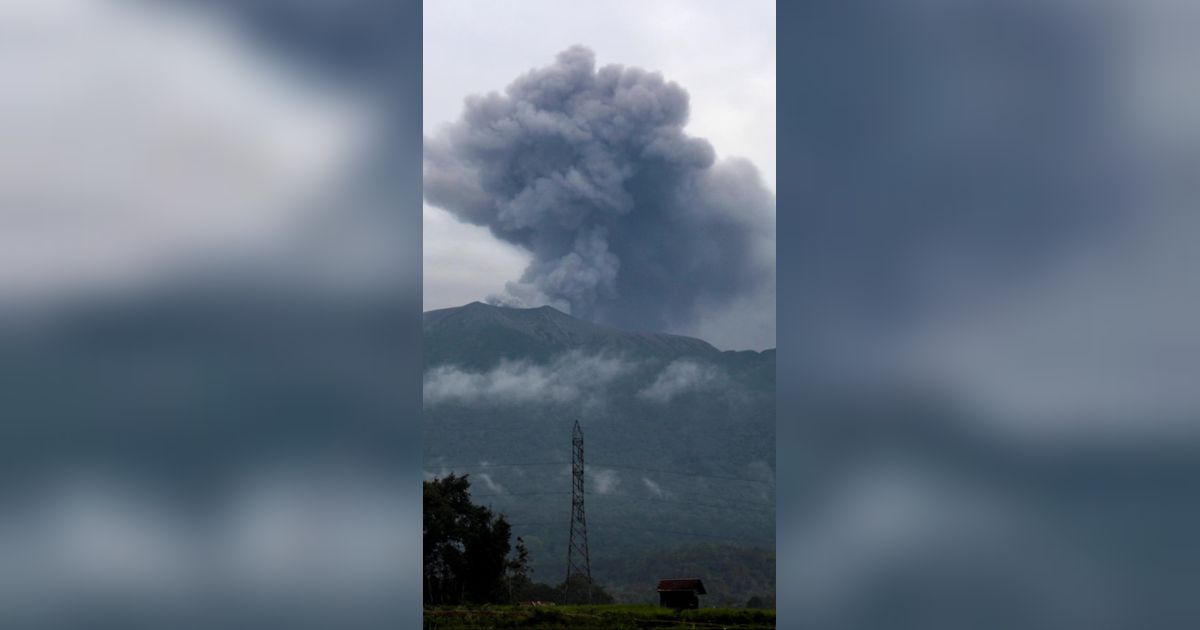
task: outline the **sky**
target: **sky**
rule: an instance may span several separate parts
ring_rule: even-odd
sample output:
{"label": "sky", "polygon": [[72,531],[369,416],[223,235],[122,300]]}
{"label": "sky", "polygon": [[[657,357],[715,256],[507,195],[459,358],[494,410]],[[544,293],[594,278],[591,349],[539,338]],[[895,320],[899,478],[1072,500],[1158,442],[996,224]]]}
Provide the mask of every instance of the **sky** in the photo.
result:
{"label": "sky", "polygon": [[[526,71],[553,63],[557,54],[576,44],[593,50],[596,68],[615,63],[661,72],[666,80],[676,82],[690,94],[690,114],[684,132],[710,141],[718,160],[741,156],[754,164],[771,194],[775,189],[775,35],[773,2],[720,3],[716,2],[526,2],[515,4],[449,1],[424,4],[423,129],[428,139],[462,114],[465,96],[500,91]],[[494,237],[486,227],[464,223],[427,201],[423,209],[424,310],[457,306],[503,292],[507,282],[519,279],[533,255],[521,247]],[[734,335],[729,324],[712,321],[668,331],[698,334],[720,346],[766,348],[774,345],[773,301],[769,321],[761,321],[756,338]]]}

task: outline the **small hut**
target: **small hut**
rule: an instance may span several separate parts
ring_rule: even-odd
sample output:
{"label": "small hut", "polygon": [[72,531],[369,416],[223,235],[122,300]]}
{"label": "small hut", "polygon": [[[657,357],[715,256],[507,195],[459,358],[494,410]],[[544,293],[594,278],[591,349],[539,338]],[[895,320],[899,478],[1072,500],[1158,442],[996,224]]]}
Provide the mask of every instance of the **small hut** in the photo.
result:
{"label": "small hut", "polygon": [[657,590],[660,596],[660,606],[678,609],[695,609],[699,607],[698,595],[707,594],[701,579],[695,578],[685,578],[683,579],[664,579],[659,581]]}

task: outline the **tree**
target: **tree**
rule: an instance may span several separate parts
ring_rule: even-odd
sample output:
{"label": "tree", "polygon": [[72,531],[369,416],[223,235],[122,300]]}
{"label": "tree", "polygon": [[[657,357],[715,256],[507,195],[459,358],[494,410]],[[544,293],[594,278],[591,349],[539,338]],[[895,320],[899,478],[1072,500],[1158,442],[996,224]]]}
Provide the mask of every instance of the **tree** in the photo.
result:
{"label": "tree", "polygon": [[[488,508],[473,504],[470,499],[470,485],[468,475],[450,475],[423,483],[423,542],[424,600],[426,604],[498,603],[531,600],[547,600],[564,601],[566,581],[555,587],[532,581],[528,550],[523,539],[517,537],[515,549],[510,545],[511,527],[502,515],[496,515]],[[570,577],[571,603],[587,603],[603,604],[612,603],[614,598],[598,586],[588,584],[584,576],[576,574]]]}
{"label": "tree", "polygon": [[517,536],[513,558],[508,563],[506,580],[508,587],[509,602],[514,603],[529,599],[528,594],[533,584],[529,576],[532,571],[529,567],[529,554],[522,538]]}
{"label": "tree", "polygon": [[423,483],[423,564],[425,584],[425,603],[432,604],[485,603],[502,601],[512,596],[506,579],[515,562],[527,564],[527,551],[523,559],[519,552],[516,560],[509,560],[511,528],[502,515],[496,516],[486,507],[474,505],[470,499],[468,475],[451,475]]}

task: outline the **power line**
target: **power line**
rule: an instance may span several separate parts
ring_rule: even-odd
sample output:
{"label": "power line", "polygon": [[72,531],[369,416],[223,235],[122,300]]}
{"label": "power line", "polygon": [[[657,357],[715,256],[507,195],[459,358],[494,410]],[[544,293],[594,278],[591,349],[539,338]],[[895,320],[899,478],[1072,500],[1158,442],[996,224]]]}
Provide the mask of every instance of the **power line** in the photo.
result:
{"label": "power line", "polygon": [[513,492],[491,493],[471,493],[472,498],[478,498],[485,497],[489,498],[511,496],[530,496],[553,495],[559,496],[572,494],[568,491],[532,491],[528,492]]}
{"label": "power line", "polygon": [[[622,499],[646,501],[713,508],[714,509],[734,509],[730,504],[723,505],[690,501],[681,501],[670,499],[655,497],[641,497],[630,495],[602,494],[588,493],[592,496],[602,496]],[[774,510],[775,506],[771,504],[760,502],[741,501],[729,499],[729,503],[734,503],[754,509],[763,510]],[[726,500],[719,497],[710,497],[719,500]]]}
{"label": "power line", "polygon": [[569,466],[570,462],[552,461],[547,462],[506,463],[494,463],[490,462],[484,463],[463,463],[457,464],[427,463],[431,466],[437,466],[443,468],[482,468],[505,467],[514,467],[535,466],[554,465]]}
{"label": "power line", "polygon": [[623,465],[596,463],[595,466],[600,467],[619,469],[639,470],[639,471],[695,477],[700,477],[754,483],[759,483],[772,484],[771,480],[756,479],[719,475],[712,475],[687,471],[651,468]]}
{"label": "power line", "polygon": [[[666,529],[638,527],[601,522],[602,523],[593,523],[595,530],[602,532],[611,529],[620,529],[681,536],[688,536],[718,540],[724,540],[742,542],[757,545],[773,546],[775,542],[749,538],[708,533]],[[542,527],[556,527],[561,526],[561,522],[537,522],[509,523],[510,527],[515,528]]]}
{"label": "power line", "polygon": [[598,531],[603,531],[606,529],[621,529],[646,532],[688,536],[724,540],[728,540],[763,545],[775,545],[774,541],[768,542],[740,537],[726,536],[714,534],[676,530],[670,530],[627,526],[608,523],[597,523]]}
{"label": "power line", "polygon": [[[723,505],[703,502],[687,501],[656,497],[641,497],[632,495],[616,494],[604,494],[592,492],[587,492],[587,496],[614,498],[686,505],[692,505],[717,509],[732,509],[734,504],[761,510],[772,510],[776,507],[774,503],[759,501],[747,501],[716,496],[707,496],[705,497],[726,503]],[[572,494],[566,491],[528,491],[526,492],[472,493],[472,496],[478,498],[490,498],[510,496],[559,496]],[[699,496],[687,492],[688,496]]]}
{"label": "power line", "polygon": [[[590,466],[601,468],[633,470],[690,477],[707,478],[751,483],[772,484],[773,480],[755,479],[723,475],[714,475],[689,471],[653,468],[625,465],[601,463],[594,463]],[[453,464],[432,464],[439,467],[449,469],[471,469],[507,467],[542,466],[552,465],[569,466],[567,462],[533,462],[521,463],[517,462],[497,463]]]}
{"label": "power line", "polygon": [[663,492],[667,494],[676,495],[684,497],[699,497],[705,499],[712,499],[724,502],[759,507],[768,507],[773,509],[777,506],[773,500],[754,501],[730,498],[709,493],[680,492],[675,490],[664,490]]}

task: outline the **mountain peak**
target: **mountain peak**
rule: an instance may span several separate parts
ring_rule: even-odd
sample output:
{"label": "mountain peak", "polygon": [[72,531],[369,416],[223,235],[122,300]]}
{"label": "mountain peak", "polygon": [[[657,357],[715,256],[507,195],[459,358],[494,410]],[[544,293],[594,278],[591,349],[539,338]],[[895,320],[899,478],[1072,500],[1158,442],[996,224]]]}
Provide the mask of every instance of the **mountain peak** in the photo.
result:
{"label": "mountain peak", "polygon": [[492,305],[476,301],[463,306],[429,311],[423,314],[426,363],[432,365],[447,363],[478,366],[506,359],[545,360],[562,353],[573,350],[678,356],[694,355],[707,356],[719,354],[718,350],[703,340],[670,334],[623,331],[577,318],[550,306],[523,308]]}

